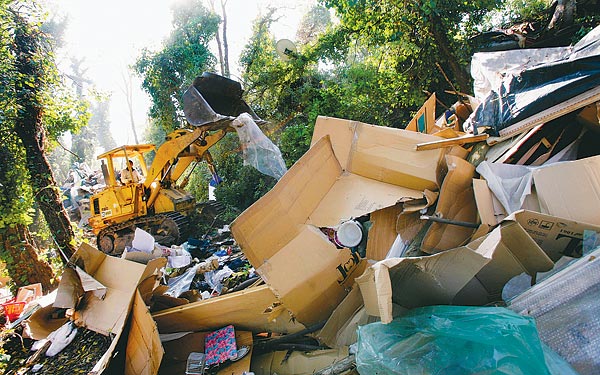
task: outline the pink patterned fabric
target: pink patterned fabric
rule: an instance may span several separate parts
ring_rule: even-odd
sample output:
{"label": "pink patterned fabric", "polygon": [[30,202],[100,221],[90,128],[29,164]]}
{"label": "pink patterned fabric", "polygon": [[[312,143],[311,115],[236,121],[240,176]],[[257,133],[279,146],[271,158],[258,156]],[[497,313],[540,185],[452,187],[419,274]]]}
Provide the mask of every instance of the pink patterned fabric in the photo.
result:
{"label": "pink patterned fabric", "polygon": [[233,325],[229,325],[209,334],[205,337],[206,366],[210,366],[220,364],[225,362],[230,359],[235,359],[237,356],[237,347],[235,337],[235,333]]}

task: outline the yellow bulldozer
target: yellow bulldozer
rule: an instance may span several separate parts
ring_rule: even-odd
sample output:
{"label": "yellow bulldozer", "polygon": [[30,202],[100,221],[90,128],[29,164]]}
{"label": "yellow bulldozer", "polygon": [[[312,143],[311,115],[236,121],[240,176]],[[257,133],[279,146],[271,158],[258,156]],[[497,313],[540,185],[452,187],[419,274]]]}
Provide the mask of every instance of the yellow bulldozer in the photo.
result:
{"label": "yellow bulldozer", "polygon": [[[151,233],[160,244],[169,245],[176,243],[182,239],[188,228],[188,217],[197,207],[194,197],[183,188],[187,182],[187,177],[178,182],[192,163],[206,162],[214,177],[216,173],[209,149],[233,129],[230,123],[239,115],[246,112],[258,123],[264,123],[242,99],[243,90],[238,82],[210,73],[204,73],[195,79],[183,96],[183,108],[188,125],[167,135],[164,143],[157,147],[152,144],[128,145],[115,148],[98,156],[105,181],[106,187],[92,196],[90,200],[91,215],[89,223],[97,237],[97,245],[100,250],[111,255],[119,255],[127,245],[131,245],[136,227]],[[150,152],[155,152],[153,160],[148,167],[146,161]],[[125,167],[119,172],[121,166]]]}

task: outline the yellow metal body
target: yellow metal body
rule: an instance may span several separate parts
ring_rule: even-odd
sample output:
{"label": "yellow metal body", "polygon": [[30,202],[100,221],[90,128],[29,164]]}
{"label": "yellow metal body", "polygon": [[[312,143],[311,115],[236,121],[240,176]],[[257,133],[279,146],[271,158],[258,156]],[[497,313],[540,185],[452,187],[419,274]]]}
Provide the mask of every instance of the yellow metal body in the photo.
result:
{"label": "yellow metal body", "polygon": [[[196,207],[193,196],[178,186],[177,181],[193,161],[206,161],[213,171],[212,160],[208,149],[225,136],[227,132],[233,130],[227,123],[189,129],[179,129],[169,134],[164,143],[157,148],[151,144],[121,146],[98,156],[101,161],[106,187],[91,197],[91,216],[88,222],[96,235],[106,227],[120,224],[146,215],[170,212],[177,212],[187,215]],[[142,181],[123,184],[117,178],[117,168],[129,168],[127,160],[137,161],[142,175]],[[156,151],[152,164],[146,168],[144,156],[151,151]]]}

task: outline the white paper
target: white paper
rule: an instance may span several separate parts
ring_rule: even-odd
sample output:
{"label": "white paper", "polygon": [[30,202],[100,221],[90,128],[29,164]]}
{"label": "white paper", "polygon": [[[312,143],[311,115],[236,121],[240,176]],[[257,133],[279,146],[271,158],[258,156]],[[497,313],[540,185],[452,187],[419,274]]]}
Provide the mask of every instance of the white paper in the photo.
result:
{"label": "white paper", "polygon": [[153,236],[147,232],[137,227],[135,230],[134,238],[132,242],[132,247],[138,250],[143,252],[150,253],[154,250],[155,240]]}

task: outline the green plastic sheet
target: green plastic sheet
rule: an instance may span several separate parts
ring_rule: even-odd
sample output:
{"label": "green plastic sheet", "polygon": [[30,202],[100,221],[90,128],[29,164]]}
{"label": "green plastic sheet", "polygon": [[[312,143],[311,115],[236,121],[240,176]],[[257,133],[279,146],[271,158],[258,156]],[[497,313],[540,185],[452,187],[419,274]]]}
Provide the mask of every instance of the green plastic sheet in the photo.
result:
{"label": "green plastic sheet", "polygon": [[424,374],[505,374],[509,375],[530,374],[555,374],[568,375],[577,373],[565,361],[542,344],[533,319],[519,315],[505,308],[495,307],[430,306],[411,310],[388,324],[374,323],[359,327],[358,336],[357,368],[360,374],[401,374],[405,375]]}

